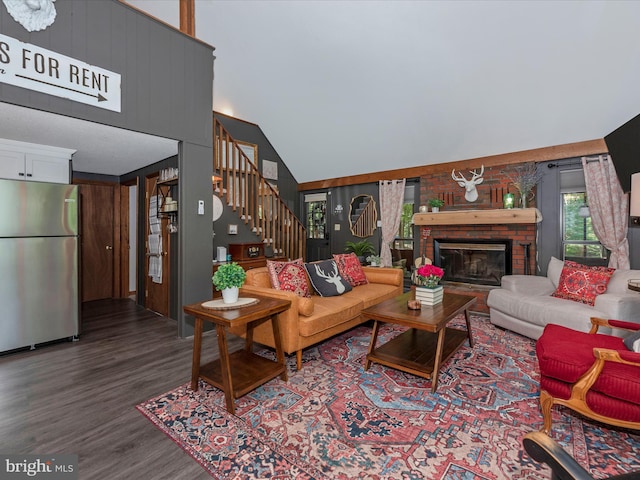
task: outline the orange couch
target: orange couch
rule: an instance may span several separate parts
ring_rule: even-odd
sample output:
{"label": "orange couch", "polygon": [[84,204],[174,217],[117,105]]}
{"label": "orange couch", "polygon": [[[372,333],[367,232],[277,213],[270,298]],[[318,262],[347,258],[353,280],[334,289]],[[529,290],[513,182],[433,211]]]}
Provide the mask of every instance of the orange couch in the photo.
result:
{"label": "orange couch", "polygon": [[[365,285],[356,286],[350,291],[339,296],[325,297],[313,295],[309,298],[298,297],[292,292],[272,289],[267,267],[248,269],[246,282],[239,292],[241,296],[250,297],[252,293],[291,300],[291,308],[279,314],[279,318],[283,349],[288,354],[296,353],[297,369],[300,370],[302,366],[302,349],[315,344],[369,320],[360,314],[363,309],[399,295],[403,289],[403,271],[396,268],[362,267],[369,283]],[[254,341],[271,347],[275,346],[270,322],[265,322],[255,328],[253,334]],[[239,335],[244,335],[244,326],[229,331]]]}

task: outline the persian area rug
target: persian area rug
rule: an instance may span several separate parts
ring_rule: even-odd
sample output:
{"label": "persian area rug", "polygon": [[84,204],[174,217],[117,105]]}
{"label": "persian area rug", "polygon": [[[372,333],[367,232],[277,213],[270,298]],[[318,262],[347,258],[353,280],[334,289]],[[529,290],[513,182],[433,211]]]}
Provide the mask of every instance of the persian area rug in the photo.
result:
{"label": "persian area rug", "polygon": [[[370,338],[371,327],[361,326],[305,351],[302,371],[295,371],[295,356],[288,358],[289,381],[273,380],[236,401],[236,416],[226,413],[223,392],[201,381],[198,392],[193,392],[188,383],[137,406],[138,410],[202,465],[215,479],[332,479],[393,480],[431,479],[549,479],[550,471],[530,459],[522,447],[522,438],[526,432],[541,429],[543,424],[538,402],[538,373],[533,340],[496,328],[484,317],[472,316],[472,327],[475,343],[473,350],[466,343],[445,363],[441,372],[437,393],[431,394],[431,381],[375,364],[366,372],[363,367]],[[585,420],[565,409],[555,407],[552,437],[597,478],[640,469],[640,435],[627,431],[616,430]],[[402,331],[400,327],[384,326],[379,340],[388,340]],[[453,321],[453,326],[462,327],[465,320],[460,316]],[[273,358],[273,353],[266,349],[263,354]]]}

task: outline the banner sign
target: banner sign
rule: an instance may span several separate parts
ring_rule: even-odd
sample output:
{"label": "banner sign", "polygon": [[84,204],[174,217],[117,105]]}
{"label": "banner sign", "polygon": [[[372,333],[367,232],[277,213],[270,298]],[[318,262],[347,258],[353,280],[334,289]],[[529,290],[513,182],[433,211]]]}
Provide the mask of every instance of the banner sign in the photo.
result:
{"label": "banner sign", "polygon": [[121,112],[121,75],[80,61],[37,46],[21,42],[13,38],[0,34],[0,82],[60,97],[114,111]]}

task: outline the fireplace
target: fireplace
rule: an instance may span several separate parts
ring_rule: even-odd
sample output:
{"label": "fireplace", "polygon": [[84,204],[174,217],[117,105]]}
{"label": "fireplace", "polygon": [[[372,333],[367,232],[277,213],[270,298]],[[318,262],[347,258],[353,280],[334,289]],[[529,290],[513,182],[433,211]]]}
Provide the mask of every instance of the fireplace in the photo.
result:
{"label": "fireplace", "polygon": [[442,280],[447,281],[481,285],[500,286],[502,276],[512,273],[512,241],[508,239],[473,240],[467,239],[434,239],[434,264],[444,269],[445,273]]}

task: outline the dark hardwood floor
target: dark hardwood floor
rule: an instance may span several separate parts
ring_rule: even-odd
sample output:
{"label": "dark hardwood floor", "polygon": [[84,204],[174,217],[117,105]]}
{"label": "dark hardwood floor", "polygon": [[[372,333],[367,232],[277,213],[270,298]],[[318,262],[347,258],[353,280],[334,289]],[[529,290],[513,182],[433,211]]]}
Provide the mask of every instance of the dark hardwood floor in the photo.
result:
{"label": "dark hardwood floor", "polygon": [[[202,479],[211,478],[198,463],[186,454],[135,409],[135,405],[189,381],[193,338],[178,339],[176,322],[138,307],[130,300],[109,300],[84,303],[82,315],[82,331],[79,341],[57,343],[0,356],[0,451],[4,454],[41,454],[66,453],[79,455],[79,479]],[[202,360],[207,361],[217,356],[217,342],[214,331],[205,333]],[[239,346],[239,339],[232,347]]]}

